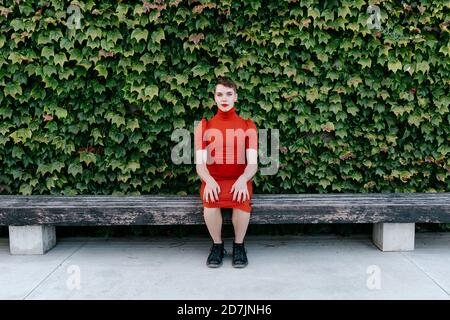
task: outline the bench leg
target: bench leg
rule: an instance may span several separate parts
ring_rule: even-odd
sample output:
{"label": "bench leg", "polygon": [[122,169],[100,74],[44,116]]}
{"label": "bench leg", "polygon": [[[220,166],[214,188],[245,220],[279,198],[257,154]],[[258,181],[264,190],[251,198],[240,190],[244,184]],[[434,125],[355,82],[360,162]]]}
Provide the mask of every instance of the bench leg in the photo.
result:
{"label": "bench leg", "polygon": [[385,251],[409,251],[414,250],[415,230],[415,223],[375,223],[373,226],[373,242],[380,250]]}
{"label": "bench leg", "polygon": [[20,255],[43,254],[52,248],[56,243],[56,237],[55,226],[43,225],[45,226],[9,226],[9,234],[10,252],[14,255]]}

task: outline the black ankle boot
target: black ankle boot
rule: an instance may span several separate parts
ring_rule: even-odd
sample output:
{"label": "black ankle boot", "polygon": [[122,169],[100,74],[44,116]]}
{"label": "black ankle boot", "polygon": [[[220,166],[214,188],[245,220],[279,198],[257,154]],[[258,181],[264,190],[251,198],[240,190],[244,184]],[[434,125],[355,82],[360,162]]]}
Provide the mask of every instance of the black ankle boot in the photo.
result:
{"label": "black ankle boot", "polygon": [[210,250],[210,253],[208,257],[206,262],[207,266],[213,268],[220,267],[222,264],[223,259],[225,252],[224,246],[224,242],[220,243],[222,244],[213,244]]}
{"label": "black ankle boot", "polygon": [[233,243],[233,251],[232,266],[236,268],[243,268],[247,266],[248,265],[248,261],[246,253],[246,250],[244,246],[244,243],[241,244]]}

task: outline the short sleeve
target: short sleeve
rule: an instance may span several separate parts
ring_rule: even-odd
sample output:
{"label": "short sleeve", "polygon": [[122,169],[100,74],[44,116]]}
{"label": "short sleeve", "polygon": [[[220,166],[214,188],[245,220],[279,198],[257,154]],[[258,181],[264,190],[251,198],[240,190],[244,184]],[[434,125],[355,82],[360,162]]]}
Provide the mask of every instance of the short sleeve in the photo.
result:
{"label": "short sleeve", "polygon": [[204,134],[206,130],[206,119],[204,118],[200,121],[195,129],[194,135],[195,145],[195,150],[205,150],[206,148],[206,142],[204,139]]}
{"label": "short sleeve", "polygon": [[247,121],[246,119],[247,127],[245,138],[245,149],[251,149],[258,150],[258,137],[257,128],[254,122],[250,119],[248,119]]}

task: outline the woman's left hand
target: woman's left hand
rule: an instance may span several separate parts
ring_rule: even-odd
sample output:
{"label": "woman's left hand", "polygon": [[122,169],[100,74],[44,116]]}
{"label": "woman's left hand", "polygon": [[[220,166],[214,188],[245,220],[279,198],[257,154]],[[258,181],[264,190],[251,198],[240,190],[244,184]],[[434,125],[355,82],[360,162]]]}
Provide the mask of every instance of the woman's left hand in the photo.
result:
{"label": "woman's left hand", "polygon": [[231,188],[230,193],[233,193],[233,201],[237,200],[239,202],[243,202],[250,199],[246,178],[245,177],[241,175],[236,181]]}

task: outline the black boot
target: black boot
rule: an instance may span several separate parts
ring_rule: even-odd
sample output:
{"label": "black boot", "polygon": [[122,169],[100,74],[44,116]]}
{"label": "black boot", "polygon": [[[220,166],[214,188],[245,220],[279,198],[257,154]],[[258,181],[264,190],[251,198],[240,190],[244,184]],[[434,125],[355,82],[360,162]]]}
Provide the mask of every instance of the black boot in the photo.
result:
{"label": "black boot", "polygon": [[224,245],[223,241],[221,244],[217,244],[213,243],[212,248],[211,246],[209,257],[208,255],[207,261],[206,263],[208,267],[215,268],[220,267],[222,264],[223,259],[225,252]]}
{"label": "black boot", "polygon": [[246,250],[244,246],[244,243],[239,244],[235,243],[233,243],[233,253],[232,266],[236,268],[243,268],[247,266],[248,265],[248,261],[246,253]]}

